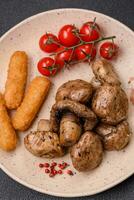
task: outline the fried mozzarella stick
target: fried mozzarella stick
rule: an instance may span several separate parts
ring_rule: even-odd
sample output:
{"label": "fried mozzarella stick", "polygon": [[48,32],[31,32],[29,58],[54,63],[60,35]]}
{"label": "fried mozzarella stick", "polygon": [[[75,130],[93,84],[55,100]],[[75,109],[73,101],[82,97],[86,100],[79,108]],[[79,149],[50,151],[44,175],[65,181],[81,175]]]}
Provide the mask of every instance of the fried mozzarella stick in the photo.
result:
{"label": "fried mozzarella stick", "polygon": [[17,137],[14,129],[11,123],[11,121],[9,117],[6,109],[4,100],[2,94],[0,94],[0,148],[4,150],[9,151],[15,149],[17,142]]}
{"label": "fried mozzarella stick", "polygon": [[5,97],[6,107],[9,109],[14,109],[18,108],[20,104],[21,104],[25,89],[26,82],[27,76],[27,68],[28,58],[25,52],[21,51],[16,51],[11,57],[9,65],[8,74],[5,89]]}
{"label": "fried mozzarella stick", "polygon": [[23,100],[20,106],[17,110],[12,119],[12,121],[13,125],[16,130],[24,131],[28,129],[29,128],[39,109],[44,101],[45,97],[46,97],[50,87],[50,82],[47,78],[43,77],[35,77],[31,82]]}

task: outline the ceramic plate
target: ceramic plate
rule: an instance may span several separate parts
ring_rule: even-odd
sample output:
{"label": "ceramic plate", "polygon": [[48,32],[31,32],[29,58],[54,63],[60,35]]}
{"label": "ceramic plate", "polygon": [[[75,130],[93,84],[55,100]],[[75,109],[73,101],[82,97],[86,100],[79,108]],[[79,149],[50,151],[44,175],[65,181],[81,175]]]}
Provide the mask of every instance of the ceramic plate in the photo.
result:
{"label": "ceramic plate", "polygon": [[[77,173],[71,177],[65,174],[61,176],[57,176],[54,178],[50,178],[38,167],[38,163],[49,161],[46,159],[35,157],[24,149],[23,138],[30,130],[36,130],[38,120],[41,118],[49,118],[50,109],[54,101],[56,91],[59,86],[66,81],[80,78],[89,82],[93,75],[89,65],[85,63],[74,65],[70,70],[66,69],[52,79],[53,85],[48,97],[43,106],[38,116],[30,129],[24,133],[19,133],[20,139],[19,145],[15,151],[10,153],[6,153],[0,150],[0,165],[2,170],[15,180],[24,185],[37,191],[57,196],[70,197],[92,195],[98,193],[116,185],[134,173],[134,140],[133,135],[131,141],[125,150],[118,152],[106,152],[102,163],[99,167],[92,171],[84,173]],[[116,43],[120,46],[120,52],[117,59],[113,61],[113,63],[120,77],[122,84],[128,95],[129,95],[129,91],[128,82],[129,78],[134,72],[134,35],[132,31],[124,25],[117,21],[109,17],[99,13],[91,11],[78,9],[61,9],[49,11],[36,15],[25,20],[10,30],[0,38],[0,89],[3,93],[6,79],[9,60],[12,53],[17,50],[25,50],[29,56],[29,72],[28,81],[39,74],[36,67],[39,59],[46,55],[39,49],[38,42],[40,37],[44,32],[49,31],[57,34],[60,27],[66,24],[76,24],[79,28],[83,22],[97,18],[97,22],[101,27],[106,36],[117,35]],[[130,102],[129,111],[129,122],[132,129],[134,129],[134,107]],[[63,160],[71,163],[69,155],[59,159],[54,159],[58,162]],[[71,164],[71,168],[75,171]]]}

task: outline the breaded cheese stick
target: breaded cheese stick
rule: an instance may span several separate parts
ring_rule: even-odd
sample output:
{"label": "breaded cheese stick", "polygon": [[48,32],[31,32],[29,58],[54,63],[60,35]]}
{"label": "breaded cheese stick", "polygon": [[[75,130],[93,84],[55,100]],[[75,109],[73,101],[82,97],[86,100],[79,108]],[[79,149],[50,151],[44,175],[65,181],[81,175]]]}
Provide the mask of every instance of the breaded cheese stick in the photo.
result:
{"label": "breaded cheese stick", "polygon": [[21,104],[25,89],[26,82],[27,76],[27,68],[28,58],[25,52],[21,51],[17,51],[11,56],[9,66],[7,79],[5,89],[5,97],[6,107],[9,109],[14,109],[18,108],[20,104]]}
{"label": "breaded cheese stick", "polygon": [[1,93],[0,96],[0,148],[4,150],[9,151],[15,149],[17,142],[17,137],[14,129],[11,123],[11,119],[9,117],[5,106],[5,102],[3,97]]}
{"label": "breaded cheese stick", "polygon": [[48,93],[50,86],[50,82],[47,78],[43,77],[35,77],[31,82],[23,100],[20,106],[17,110],[12,119],[13,127],[17,130],[23,131],[27,130],[30,126],[38,111],[44,101],[44,100]]}

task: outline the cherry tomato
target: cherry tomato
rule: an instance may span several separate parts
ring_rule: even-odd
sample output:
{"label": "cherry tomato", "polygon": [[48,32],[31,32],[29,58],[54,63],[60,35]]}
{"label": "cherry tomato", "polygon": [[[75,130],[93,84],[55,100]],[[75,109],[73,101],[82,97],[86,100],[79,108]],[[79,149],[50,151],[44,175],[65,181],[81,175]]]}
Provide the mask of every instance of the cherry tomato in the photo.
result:
{"label": "cherry tomato", "polygon": [[58,37],[61,44],[67,47],[73,46],[79,43],[79,38],[77,37],[75,32],[76,32],[78,31],[76,27],[73,25],[66,25],[62,27],[59,32]]}
{"label": "cherry tomato", "polygon": [[103,58],[108,59],[108,60],[113,58],[117,53],[118,49],[118,46],[112,42],[107,42],[103,43],[100,47],[100,54]]}
{"label": "cherry tomato", "polygon": [[75,57],[75,56],[72,49],[66,50],[66,48],[65,47],[62,47],[58,48],[56,52],[58,53],[55,57],[55,62],[58,68],[61,69],[65,66],[64,65],[69,63],[76,58]]}
{"label": "cherry tomato", "polygon": [[95,23],[91,21],[92,22],[88,22],[84,23],[80,30],[80,36],[82,39],[82,40],[87,42],[97,40],[100,36],[100,30],[99,26]]}
{"label": "cherry tomato", "polygon": [[49,33],[44,35],[40,38],[39,43],[40,49],[45,52],[50,53],[54,52],[59,46],[57,43],[59,42],[56,36],[52,34]]}
{"label": "cherry tomato", "polygon": [[85,61],[89,59],[93,60],[96,55],[96,49],[93,44],[84,44],[86,45],[82,45],[78,47],[75,49],[75,53],[77,60],[84,60]]}
{"label": "cherry tomato", "polygon": [[41,59],[38,63],[37,67],[39,72],[43,75],[48,76],[55,75],[57,71],[56,66],[53,64],[55,63],[54,59],[53,59],[49,57],[45,57]]}

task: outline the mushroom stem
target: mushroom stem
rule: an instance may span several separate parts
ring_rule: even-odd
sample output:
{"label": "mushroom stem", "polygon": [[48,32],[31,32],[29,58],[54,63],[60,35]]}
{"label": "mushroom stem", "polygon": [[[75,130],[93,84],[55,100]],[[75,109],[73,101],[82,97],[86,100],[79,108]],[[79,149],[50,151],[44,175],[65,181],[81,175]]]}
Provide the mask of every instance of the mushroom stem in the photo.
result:
{"label": "mushroom stem", "polygon": [[66,112],[68,113],[64,114],[61,120],[60,125],[60,144],[63,146],[71,146],[75,144],[78,140],[81,134],[82,130],[81,126],[79,122],[79,118],[77,116],[70,112]]}

